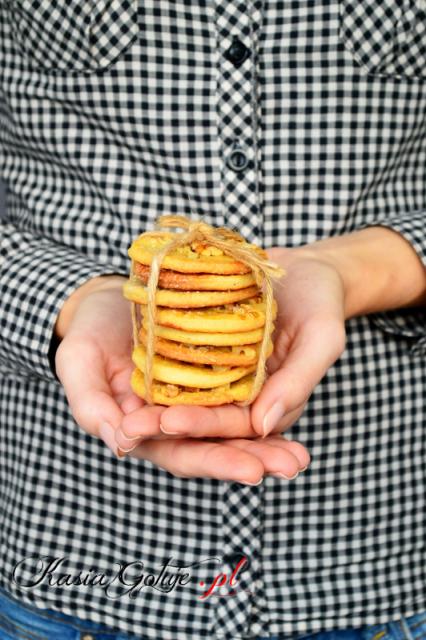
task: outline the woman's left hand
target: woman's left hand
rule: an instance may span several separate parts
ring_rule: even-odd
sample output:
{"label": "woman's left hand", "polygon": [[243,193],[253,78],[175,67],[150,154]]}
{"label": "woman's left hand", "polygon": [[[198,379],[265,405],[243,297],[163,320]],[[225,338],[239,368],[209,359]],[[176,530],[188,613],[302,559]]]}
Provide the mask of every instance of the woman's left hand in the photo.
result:
{"label": "woman's left hand", "polygon": [[[116,433],[116,441],[122,450],[138,444],[138,435],[141,439],[168,437],[247,439],[283,432],[292,426],[302,413],[311,393],[330,367],[341,355],[345,347],[345,292],[342,279],[331,263],[323,260],[307,247],[292,249],[271,248],[268,253],[270,259],[284,267],[288,274],[275,285],[275,295],[278,305],[278,312],[274,337],[274,351],[268,362],[268,377],[261,392],[251,407],[240,408],[234,404],[211,408],[204,407],[174,406],[153,411],[152,407],[145,406],[126,415]],[[137,458],[137,448],[134,453]]]}

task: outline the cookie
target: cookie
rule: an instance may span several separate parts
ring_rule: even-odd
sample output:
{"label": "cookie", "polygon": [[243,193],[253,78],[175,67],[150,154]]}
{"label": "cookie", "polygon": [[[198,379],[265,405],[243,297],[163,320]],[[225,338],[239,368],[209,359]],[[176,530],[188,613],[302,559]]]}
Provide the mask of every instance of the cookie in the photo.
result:
{"label": "cookie", "polygon": [[[162,268],[159,275],[158,286],[165,289],[175,289],[187,291],[225,291],[241,289],[247,287],[256,285],[255,276],[251,273],[236,275],[222,275],[200,274],[181,273],[167,269]],[[150,267],[139,263],[135,263],[134,268],[134,272],[142,284],[147,284],[150,272]]]}
{"label": "cookie", "polygon": [[[153,360],[153,378],[161,382],[190,387],[205,389],[209,389],[231,383],[243,377],[252,372],[256,369],[256,365],[240,367],[197,365],[187,364],[158,355],[154,355]],[[143,345],[140,345],[132,350],[132,359],[135,365],[139,370],[144,371],[146,352]]]}
{"label": "cookie", "polygon": [[[188,332],[223,333],[223,334],[256,330],[264,326],[265,322],[265,302],[259,302],[259,296],[237,304],[194,310],[195,309],[183,310],[157,307],[156,324],[183,330]],[[273,311],[273,318],[276,318],[277,308],[276,302],[274,300]],[[142,307],[142,314],[146,317],[146,307]]]}
{"label": "cookie", "polygon": [[[230,366],[244,366],[255,365],[258,359],[259,348],[259,344],[252,345],[219,347],[209,346],[198,346],[187,344],[181,344],[158,337],[155,337],[155,353],[168,358],[191,363],[202,364]],[[145,347],[147,343],[147,332],[142,328],[139,333],[139,338]],[[273,349],[272,342],[269,343],[268,357],[271,354]]]}
{"label": "cookie", "polygon": [[[185,344],[200,345],[223,346],[230,346],[247,345],[257,343],[261,341],[263,337],[263,329],[261,328],[250,331],[246,331],[230,333],[213,333],[185,331],[167,326],[155,325],[155,335],[165,339]],[[145,330],[147,329],[147,323],[145,318],[141,323]],[[273,325],[272,330],[275,330]]]}
{"label": "cookie", "polygon": [[[154,380],[152,387],[152,399],[155,404],[168,406],[175,405],[189,405],[216,406],[229,403],[238,402],[243,402],[249,398],[251,391],[254,378],[254,374],[246,376],[235,382],[210,389],[196,389],[178,385],[164,383]],[[139,369],[134,369],[131,378],[131,387],[135,394],[146,400],[145,392],[144,377],[142,373]]]}
{"label": "cookie", "polygon": [[[165,256],[161,266],[166,269],[190,274],[199,273],[229,275],[250,273],[252,268],[228,255],[225,255],[221,250],[204,242],[194,242],[189,245],[177,248]],[[135,261],[145,265],[151,265],[153,256],[161,250],[177,236],[173,233],[161,232],[145,232],[133,241],[128,251],[128,255]],[[267,259],[267,253],[259,247],[243,242],[236,242],[235,247],[249,246],[262,258]]]}
{"label": "cookie", "polygon": [[[163,307],[168,307],[174,309],[189,309],[222,305],[228,304],[253,297],[258,291],[258,286],[254,286],[232,291],[178,291],[167,289],[156,289],[156,304]],[[130,281],[126,281],[123,287],[123,294],[127,299],[140,304],[147,304],[148,296],[146,286]]]}

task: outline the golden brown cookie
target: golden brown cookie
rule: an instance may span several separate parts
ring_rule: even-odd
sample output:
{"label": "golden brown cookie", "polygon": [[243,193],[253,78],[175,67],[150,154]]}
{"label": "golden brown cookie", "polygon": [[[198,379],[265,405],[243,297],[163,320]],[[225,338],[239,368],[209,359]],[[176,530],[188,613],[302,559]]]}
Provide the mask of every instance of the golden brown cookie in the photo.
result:
{"label": "golden brown cookie", "polygon": [[[251,268],[245,264],[236,260],[232,257],[223,253],[220,249],[202,242],[194,242],[189,246],[187,245],[176,249],[165,256],[161,266],[171,270],[190,274],[197,273],[222,274],[222,275],[251,273]],[[147,265],[151,265],[152,257],[162,249],[176,237],[174,233],[160,232],[145,232],[133,241],[128,251],[128,255],[137,262]],[[250,245],[260,257],[267,258],[266,252],[255,245]],[[248,246],[248,242],[235,243],[238,247]]]}
{"label": "golden brown cookie", "polygon": [[[174,309],[189,309],[222,305],[231,303],[250,298],[258,293],[258,286],[252,286],[232,291],[177,291],[169,289],[157,289],[156,294],[156,304],[160,306],[167,307]],[[147,304],[148,295],[146,286],[130,281],[126,281],[123,286],[123,294],[127,299],[140,304]]]}
{"label": "golden brown cookie", "polygon": [[[168,406],[175,405],[191,405],[214,406],[236,402],[243,402],[249,398],[253,384],[254,374],[250,374],[235,382],[210,389],[195,389],[177,385],[164,383],[154,380],[152,387],[152,399],[155,404]],[[133,372],[131,378],[131,387],[135,394],[146,400],[144,381],[144,377],[140,370],[136,368]]]}
{"label": "golden brown cookie", "polygon": [[[187,291],[225,291],[241,289],[247,287],[256,285],[255,276],[251,273],[236,275],[188,274],[161,268],[159,276],[158,286],[165,289],[175,289]],[[150,272],[150,267],[139,263],[135,263],[134,268],[134,273],[140,280],[142,284],[147,284]]]}
{"label": "golden brown cookie", "polygon": [[[155,353],[165,357],[189,363],[230,366],[244,366],[255,365],[258,359],[260,344],[251,345],[218,347],[210,346],[198,346],[187,344],[181,344],[161,338],[155,337]],[[142,328],[139,333],[139,338],[145,347],[147,343],[147,332]],[[272,342],[270,342],[267,357],[271,354],[273,349]]]}
{"label": "golden brown cookie", "polygon": [[[176,360],[169,359],[159,355],[155,355],[153,359],[153,377],[158,381],[182,386],[208,389],[228,384],[237,380],[256,370],[256,365],[240,367],[217,366],[185,364]],[[141,345],[133,349],[132,355],[132,359],[136,367],[142,371],[144,370],[146,354],[144,346]]]}
{"label": "golden brown cookie", "polygon": [[[165,339],[185,344],[200,345],[223,346],[230,346],[247,345],[257,343],[261,341],[263,336],[263,328],[255,329],[251,331],[247,331],[230,333],[213,333],[185,331],[167,326],[155,325],[155,335]],[[147,323],[144,318],[142,325],[146,331]]]}
{"label": "golden brown cookie", "polygon": [[[219,333],[230,333],[257,330],[265,325],[265,302],[259,302],[259,297],[258,296],[237,304],[195,310],[193,309],[186,310],[172,309],[157,307],[156,324],[181,329],[188,332]],[[277,308],[276,302],[274,300],[273,311],[273,318],[276,318]],[[146,307],[142,307],[142,314],[146,316]]]}

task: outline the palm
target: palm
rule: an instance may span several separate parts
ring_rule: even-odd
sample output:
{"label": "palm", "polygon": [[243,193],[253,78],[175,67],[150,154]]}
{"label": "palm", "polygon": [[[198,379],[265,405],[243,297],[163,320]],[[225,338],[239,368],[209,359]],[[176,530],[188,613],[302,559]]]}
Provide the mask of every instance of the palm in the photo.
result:
{"label": "palm", "polygon": [[[311,261],[305,262],[287,269],[287,277],[275,286],[274,293],[278,308],[273,337],[274,351],[268,362],[268,372],[271,374],[281,368],[290,357],[298,357],[299,350],[303,350],[304,345],[310,333],[320,335],[322,331],[329,333],[336,331],[341,334],[340,328],[329,324],[333,314],[337,318],[341,309],[341,285],[336,273],[327,266]],[[277,248],[269,250],[270,259],[279,263],[286,263],[286,255],[290,252]]]}
{"label": "palm", "polygon": [[[66,392],[71,408],[78,407],[74,412],[74,417],[89,433],[97,434],[97,424],[101,415],[108,421],[113,416],[115,420],[121,420],[123,414],[142,406],[143,401],[132,392],[129,382],[133,366],[131,358],[132,338],[131,320],[128,302],[123,298],[121,290],[94,292],[82,302],[75,315],[69,331],[61,344],[56,357],[57,372]],[[81,420],[81,412],[89,415],[89,419]]]}
{"label": "palm", "polygon": [[278,404],[282,409],[281,419],[277,419],[272,433],[283,431],[290,427],[301,415],[312,391],[324,376],[329,368],[341,354],[345,345],[344,310],[344,292],[341,280],[335,269],[308,253],[275,248],[269,251],[270,258],[279,263],[288,271],[284,281],[275,287],[275,295],[278,307],[276,327],[274,338],[274,352],[268,363],[268,372],[272,374],[252,408],[252,417],[254,425],[260,425],[266,407]]}

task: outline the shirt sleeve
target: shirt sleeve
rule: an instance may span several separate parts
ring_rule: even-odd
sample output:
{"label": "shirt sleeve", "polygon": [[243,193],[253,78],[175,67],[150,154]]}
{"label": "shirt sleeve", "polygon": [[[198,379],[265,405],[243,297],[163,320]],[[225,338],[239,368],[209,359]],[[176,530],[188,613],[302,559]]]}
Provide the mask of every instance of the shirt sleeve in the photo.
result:
{"label": "shirt sleeve", "polygon": [[[411,353],[416,354],[426,355],[426,307],[412,307],[371,314],[369,317],[373,323],[387,333],[412,339]],[[407,214],[381,218],[365,224],[361,228],[372,226],[383,226],[391,229],[401,234],[412,246],[420,258],[426,270],[426,211],[418,211]]]}
{"label": "shirt sleeve", "polygon": [[57,381],[54,369],[54,326],[61,307],[74,290],[88,280],[96,276],[117,273],[117,268],[98,263],[92,259],[66,246],[58,244],[26,230],[19,230],[12,224],[0,221],[0,320],[1,324],[0,341],[0,360],[3,369],[28,376],[38,376],[50,381]]}

